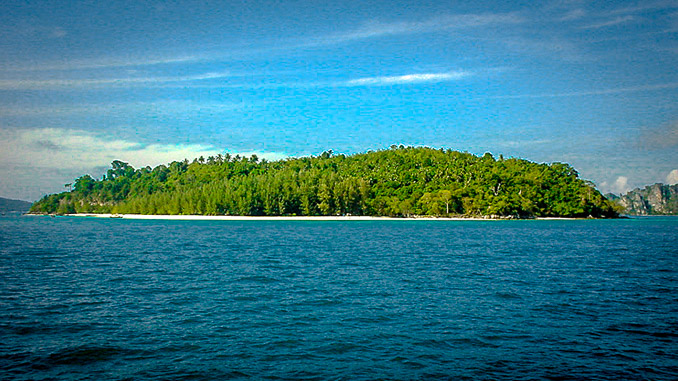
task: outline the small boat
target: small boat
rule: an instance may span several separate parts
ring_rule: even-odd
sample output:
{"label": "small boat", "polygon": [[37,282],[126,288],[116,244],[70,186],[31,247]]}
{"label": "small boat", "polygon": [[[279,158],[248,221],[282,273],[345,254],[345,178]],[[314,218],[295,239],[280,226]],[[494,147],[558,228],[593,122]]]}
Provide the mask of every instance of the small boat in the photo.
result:
{"label": "small boat", "polygon": [[114,214],[109,217],[111,218],[123,218],[123,216],[118,214]]}

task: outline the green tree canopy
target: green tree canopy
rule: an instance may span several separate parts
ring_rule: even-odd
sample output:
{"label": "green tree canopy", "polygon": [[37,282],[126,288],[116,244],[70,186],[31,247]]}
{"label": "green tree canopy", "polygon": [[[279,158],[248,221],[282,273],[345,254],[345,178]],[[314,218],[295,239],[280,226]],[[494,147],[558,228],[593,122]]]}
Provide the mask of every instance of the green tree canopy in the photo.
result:
{"label": "green tree canopy", "polygon": [[46,196],[31,207],[34,213],[99,212],[155,214],[267,215],[349,215],[396,216],[468,216],[557,217],[617,217],[613,205],[602,196],[591,183],[580,179],[576,170],[565,163],[537,163],[514,158],[496,160],[489,152],[480,157],[469,153],[422,147],[393,146],[387,150],[350,155],[335,155],[330,149],[315,157],[293,158],[270,162],[253,156],[248,158],[228,155],[172,162],[167,165],[137,169],[117,159],[100,181],[87,174],[76,179],[72,191]]}

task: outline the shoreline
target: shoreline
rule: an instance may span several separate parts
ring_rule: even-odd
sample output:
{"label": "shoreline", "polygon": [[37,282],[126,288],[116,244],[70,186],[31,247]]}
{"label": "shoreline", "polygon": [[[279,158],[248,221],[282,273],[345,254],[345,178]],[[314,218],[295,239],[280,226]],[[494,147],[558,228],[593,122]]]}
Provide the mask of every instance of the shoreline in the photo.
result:
{"label": "shoreline", "polygon": [[[495,218],[471,217],[389,217],[367,216],[245,216],[223,215],[216,216],[200,215],[152,215],[130,214],[107,214],[85,213],[64,215],[70,217],[108,218],[121,219],[148,220],[180,220],[203,221],[518,221],[541,220],[579,220],[576,218],[554,217],[543,217],[528,219]],[[29,215],[41,215],[39,214],[26,214]]]}
{"label": "shoreline", "polygon": [[151,215],[129,214],[69,214],[66,216],[82,217],[105,218],[115,218],[145,220],[183,220],[206,221],[402,221],[425,220],[449,220],[453,221],[462,220],[487,220],[482,218],[442,218],[428,217],[414,218],[392,217],[360,216],[246,216],[224,215],[213,216],[203,215]]}

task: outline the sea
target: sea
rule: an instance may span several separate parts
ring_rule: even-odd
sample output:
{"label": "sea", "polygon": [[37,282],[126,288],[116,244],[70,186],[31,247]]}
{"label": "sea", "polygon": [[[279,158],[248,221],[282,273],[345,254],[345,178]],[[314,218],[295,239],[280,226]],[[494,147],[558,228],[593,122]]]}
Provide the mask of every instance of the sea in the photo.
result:
{"label": "sea", "polygon": [[284,380],[678,380],[678,217],[659,217],[604,220],[437,221],[191,221],[7,215],[0,217],[0,380],[214,380],[243,379]]}

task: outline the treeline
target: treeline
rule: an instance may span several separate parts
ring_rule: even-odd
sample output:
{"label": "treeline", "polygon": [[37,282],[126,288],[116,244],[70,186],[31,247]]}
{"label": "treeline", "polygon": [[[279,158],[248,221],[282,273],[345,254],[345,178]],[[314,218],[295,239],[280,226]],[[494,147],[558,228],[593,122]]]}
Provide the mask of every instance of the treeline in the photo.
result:
{"label": "treeline", "polygon": [[70,191],[46,196],[31,207],[33,213],[109,213],[273,216],[292,215],[451,216],[566,217],[617,217],[614,204],[603,197],[591,183],[578,178],[578,173],[569,165],[560,163],[540,164],[520,159],[496,159],[488,153],[481,157],[469,153],[420,147],[391,146],[391,149],[347,156],[326,152],[316,157],[293,158],[277,161],[260,160],[255,156],[247,157],[224,155],[138,169],[116,160],[100,181],[86,174],[68,185]]}

